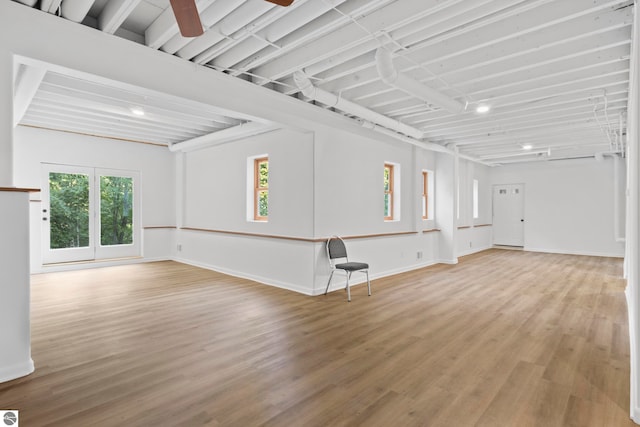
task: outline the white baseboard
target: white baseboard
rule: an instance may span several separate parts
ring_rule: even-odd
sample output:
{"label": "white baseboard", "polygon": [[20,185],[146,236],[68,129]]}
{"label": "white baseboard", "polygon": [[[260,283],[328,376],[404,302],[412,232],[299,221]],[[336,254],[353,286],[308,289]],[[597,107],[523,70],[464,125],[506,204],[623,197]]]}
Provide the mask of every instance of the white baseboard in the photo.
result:
{"label": "white baseboard", "polygon": [[10,381],[30,374],[34,372],[34,362],[30,357],[27,361],[7,367],[0,368],[0,383]]}
{"label": "white baseboard", "polygon": [[260,276],[249,274],[214,265],[192,261],[190,260],[179,258],[173,258],[174,261],[202,268],[214,271],[236,277],[254,281],[259,283],[284,289],[304,294],[309,296],[313,295],[313,290],[305,287]]}
{"label": "white baseboard", "polygon": [[490,245],[485,247],[469,248],[469,250],[462,251],[457,254],[460,258],[460,256],[465,256],[473,254],[487,250],[491,248],[491,246]]}
{"label": "white baseboard", "polygon": [[141,257],[126,257],[124,258],[110,259],[79,262],[59,263],[42,265],[39,269],[34,269],[30,274],[36,274],[56,272],[79,270],[97,268],[144,263],[170,260],[172,258],[164,257],[149,258]]}
{"label": "white baseboard", "polygon": [[522,249],[525,251],[534,252],[551,253],[560,254],[575,255],[590,256],[605,257],[624,258],[624,254],[616,253],[603,252],[589,251],[578,251],[557,249],[541,248],[534,248],[526,246]]}

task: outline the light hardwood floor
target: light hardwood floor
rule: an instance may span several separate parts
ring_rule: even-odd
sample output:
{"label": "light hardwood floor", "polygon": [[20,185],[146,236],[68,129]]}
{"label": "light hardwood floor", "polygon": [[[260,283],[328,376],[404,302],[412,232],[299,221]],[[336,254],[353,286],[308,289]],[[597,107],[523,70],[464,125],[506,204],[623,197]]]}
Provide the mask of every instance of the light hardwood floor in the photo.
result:
{"label": "light hardwood floor", "polygon": [[325,296],[309,297],[173,262],[165,262],[32,276],[32,351],[37,371],[30,376],[0,385],[0,409],[19,409],[23,426],[260,426],[532,426],[635,426],[629,419],[629,355],[627,317],[619,259],[492,250],[462,258],[458,266],[435,266],[372,282],[373,297],[367,297],[364,285],[353,288],[353,301],[347,304],[344,290]]}

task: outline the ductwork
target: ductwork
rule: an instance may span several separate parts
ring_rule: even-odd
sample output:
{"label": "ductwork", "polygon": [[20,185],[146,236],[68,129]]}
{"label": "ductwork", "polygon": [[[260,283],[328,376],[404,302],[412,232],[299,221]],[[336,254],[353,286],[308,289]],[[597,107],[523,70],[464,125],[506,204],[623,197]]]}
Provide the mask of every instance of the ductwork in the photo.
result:
{"label": "ductwork", "polygon": [[280,128],[276,125],[272,125],[256,122],[247,122],[236,126],[212,133],[181,142],[170,145],[168,149],[172,152],[181,151],[190,151],[220,144],[269,132]]}
{"label": "ductwork", "polygon": [[71,21],[79,23],[82,22],[87,15],[90,9],[94,2],[94,0],[64,0],[61,5],[61,16]]}
{"label": "ductwork", "polygon": [[[318,101],[322,103],[358,117],[364,120],[362,126],[398,140],[432,151],[455,155],[455,152],[441,145],[430,142],[420,141],[424,136],[423,132],[418,129],[395,120],[347,100],[341,98],[331,93],[318,88],[313,85],[308,77],[302,71],[296,71],[293,76],[295,83],[303,94],[307,97]],[[489,166],[494,165],[466,155],[458,155],[462,158],[475,162]]]}
{"label": "ductwork", "polygon": [[303,94],[307,97],[318,101],[329,106],[359,117],[363,119],[412,137],[418,139],[423,138],[423,133],[418,129],[395,120],[355,103],[344,99],[329,92],[318,88],[313,85],[308,77],[302,71],[296,71],[293,76],[296,84]]}
{"label": "ductwork", "polygon": [[448,111],[454,114],[458,114],[464,111],[465,105],[425,85],[418,81],[398,72],[395,68],[392,59],[392,53],[384,47],[379,47],[376,52],[376,65],[378,73],[383,82],[414,97],[418,98],[429,104],[435,105]]}

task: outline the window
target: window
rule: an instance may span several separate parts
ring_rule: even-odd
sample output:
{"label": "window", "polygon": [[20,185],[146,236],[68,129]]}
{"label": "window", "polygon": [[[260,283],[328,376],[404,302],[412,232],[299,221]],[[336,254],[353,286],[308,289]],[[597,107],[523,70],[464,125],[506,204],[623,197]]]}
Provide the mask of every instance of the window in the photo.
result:
{"label": "window", "polygon": [[268,157],[262,157],[254,159],[254,192],[253,196],[254,214],[254,220],[259,221],[268,221],[268,197],[269,187],[268,183],[269,179],[269,164]]}
{"label": "window", "polygon": [[422,219],[429,219],[429,192],[428,188],[429,182],[429,175],[427,171],[422,171],[422,188],[423,186],[422,195]]}
{"label": "window", "polygon": [[385,162],[384,169],[384,220],[394,220],[394,165]]}
{"label": "window", "polygon": [[479,217],[479,208],[478,191],[478,187],[479,185],[478,180],[474,179],[473,182],[473,218],[476,219]]}

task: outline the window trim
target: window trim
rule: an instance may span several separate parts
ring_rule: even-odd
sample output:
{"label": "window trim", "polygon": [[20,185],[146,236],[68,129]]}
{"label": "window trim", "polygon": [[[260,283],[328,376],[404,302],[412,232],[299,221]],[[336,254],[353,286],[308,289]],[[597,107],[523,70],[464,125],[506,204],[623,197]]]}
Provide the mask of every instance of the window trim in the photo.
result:
{"label": "window trim", "polygon": [[267,192],[267,199],[268,201],[269,185],[269,178],[267,174],[267,187],[260,187],[259,178],[259,168],[261,163],[269,163],[269,156],[261,156],[254,159],[254,165],[253,206],[254,206],[253,213],[253,221],[268,221],[268,216],[263,216],[259,215],[259,201],[258,197],[261,192]]}
{"label": "window trim", "polygon": [[394,190],[395,183],[394,180],[394,164],[389,163],[385,162],[384,165],[384,171],[389,170],[389,183],[388,190],[384,188],[384,196],[388,195],[389,205],[389,215],[383,217],[385,221],[392,221],[395,219],[394,198],[395,197]]}
{"label": "window trim", "polygon": [[473,179],[472,184],[473,185],[472,192],[472,215],[473,219],[478,219],[479,217],[479,182],[477,179]]}
{"label": "window trim", "polygon": [[422,219],[426,220],[430,219],[429,216],[429,192],[428,188],[429,182],[429,171],[422,171],[422,182],[423,186],[422,197],[423,201],[422,208]]}

